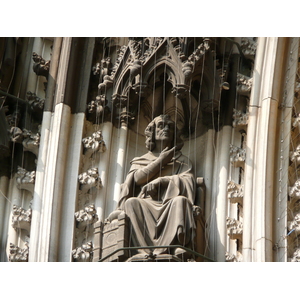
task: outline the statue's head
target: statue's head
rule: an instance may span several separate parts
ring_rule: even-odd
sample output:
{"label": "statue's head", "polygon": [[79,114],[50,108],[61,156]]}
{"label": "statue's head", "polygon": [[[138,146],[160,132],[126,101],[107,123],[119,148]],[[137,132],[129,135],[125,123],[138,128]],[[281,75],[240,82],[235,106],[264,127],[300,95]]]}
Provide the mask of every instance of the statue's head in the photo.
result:
{"label": "statue's head", "polygon": [[145,130],[146,140],[146,146],[149,151],[153,151],[156,147],[156,143],[160,141],[166,141],[171,143],[171,147],[174,147],[175,145],[182,144],[183,141],[180,137],[180,132],[176,126],[175,122],[171,120],[170,116],[168,115],[161,115],[155,118],[150,122]]}

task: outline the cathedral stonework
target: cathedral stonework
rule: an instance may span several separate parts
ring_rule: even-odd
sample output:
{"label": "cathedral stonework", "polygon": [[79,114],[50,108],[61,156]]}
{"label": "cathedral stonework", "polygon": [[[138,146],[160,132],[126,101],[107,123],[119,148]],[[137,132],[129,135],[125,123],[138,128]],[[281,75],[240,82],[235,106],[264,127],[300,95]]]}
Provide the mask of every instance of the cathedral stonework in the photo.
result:
{"label": "cathedral stonework", "polygon": [[300,162],[300,119],[299,38],[226,37],[118,37],[12,38],[0,38],[0,241],[0,261],[7,262],[284,262],[299,262],[300,212],[300,180],[298,175]]}

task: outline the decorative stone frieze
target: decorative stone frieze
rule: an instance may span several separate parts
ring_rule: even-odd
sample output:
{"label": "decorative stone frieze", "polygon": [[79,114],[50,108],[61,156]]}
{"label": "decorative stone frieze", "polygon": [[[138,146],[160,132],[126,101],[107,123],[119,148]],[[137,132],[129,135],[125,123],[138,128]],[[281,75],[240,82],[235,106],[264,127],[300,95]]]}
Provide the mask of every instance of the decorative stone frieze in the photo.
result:
{"label": "decorative stone frieze", "polygon": [[73,250],[72,251],[72,255],[75,261],[78,262],[91,262],[93,257],[93,246],[92,242],[87,242],[89,243],[84,244],[80,247],[78,247]]}
{"label": "decorative stone frieze", "polygon": [[25,248],[21,249],[20,247],[16,246],[12,243],[10,243],[9,257],[9,261],[12,262],[28,262],[29,248],[27,241],[25,244]]}
{"label": "decorative stone frieze", "polygon": [[235,109],[233,109],[233,127],[243,127],[248,125],[249,112],[247,107],[247,112],[245,113],[239,110]]}
{"label": "decorative stone frieze", "polygon": [[243,189],[243,185],[238,184],[231,180],[229,181],[228,182],[227,188],[228,196],[228,200],[232,203],[242,203],[244,195]]}
{"label": "decorative stone frieze", "polygon": [[92,134],[93,135],[82,139],[82,141],[84,149],[84,153],[87,157],[91,157],[91,155],[97,152],[105,152],[106,150],[106,146],[104,140],[103,141],[102,131],[98,130]]}
{"label": "decorative stone frieze", "polygon": [[238,167],[243,167],[245,162],[246,156],[246,149],[245,149],[235,146],[231,144],[230,147],[230,160],[233,165],[233,166]]}
{"label": "decorative stone frieze", "polygon": [[32,211],[31,209],[26,210],[21,207],[14,205],[13,204],[12,221],[12,225],[14,229],[23,229],[28,231],[29,232],[30,232],[30,228]]}
{"label": "decorative stone frieze", "polygon": [[16,174],[16,179],[17,185],[19,189],[24,189],[30,191],[32,194],[34,190],[35,179],[35,176],[36,172],[34,171],[27,171],[24,169],[20,167],[18,167],[18,170]]}
{"label": "decorative stone frieze", "polygon": [[227,223],[226,221],[227,228],[227,232],[228,234],[231,239],[240,239],[242,238],[243,230],[243,225],[240,221],[233,218],[227,217]]}
{"label": "decorative stone frieze", "polygon": [[246,95],[250,94],[253,82],[253,78],[251,78],[242,74],[238,73],[237,74],[237,92],[240,94]]}
{"label": "decorative stone frieze", "polygon": [[252,39],[251,38],[243,37],[241,40],[240,46],[245,57],[253,60],[255,56],[257,47],[257,43]]}
{"label": "decorative stone frieze", "polygon": [[98,217],[94,204],[86,206],[84,209],[75,212],[75,218],[78,225],[78,227],[86,226],[94,223],[97,222],[98,218]]}
{"label": "decorative stone frieze", "polygon": [[33,66],[33,70],[38,76],[42,76],[46,77],[47,80],[49,72],[50,66],[50,60],[46,61],[46,60],[42,58],[43,57],[39,55],[35,52],[33,52],[32,58],[34,62]]}
{"label": "decorative stone frieze", "polygon": [[92,168],[79,175],[78,178],[80,185],[80,190],[83,192],[87,192],[92,188],[94,187],[98,189],[102,188],[102,182],[100,176],[99,178],[98,168]]}

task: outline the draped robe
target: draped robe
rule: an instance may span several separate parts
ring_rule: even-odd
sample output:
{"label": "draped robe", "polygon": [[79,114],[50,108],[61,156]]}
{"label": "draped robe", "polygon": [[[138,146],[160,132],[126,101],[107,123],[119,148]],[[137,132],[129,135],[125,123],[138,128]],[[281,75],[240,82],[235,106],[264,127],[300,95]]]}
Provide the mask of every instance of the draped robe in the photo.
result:
{"label": "draped robe", "polygon": [[[141,191],[142,186],[138,186],[135,182],[134,177],[135,172],[140,169],[145,167],[157,158],[151,151],[140,157],[134,158],[131,162],[131,168],[121,189],[121,193],[118,208],[125,211],[130,220],[131,225],[130,236],[131,246],[165,246],[179,244],[184,246],[189,245],[193,242],[195,231],[195,224],[193,216],[192,208],[195,196],[195,179],[192,168],[192,165],[188,158],[183,155],[178,150],[172,160],[167,164],[152,178],[147,183],[151,182],[159,177],[163,177],[169,181],[165,188],[161,187],[158,197],[154,199]],[[154,251],[155,254],[165,253],[168,248],[161,248]],[[149,249],[143,251],[149,253]]]}

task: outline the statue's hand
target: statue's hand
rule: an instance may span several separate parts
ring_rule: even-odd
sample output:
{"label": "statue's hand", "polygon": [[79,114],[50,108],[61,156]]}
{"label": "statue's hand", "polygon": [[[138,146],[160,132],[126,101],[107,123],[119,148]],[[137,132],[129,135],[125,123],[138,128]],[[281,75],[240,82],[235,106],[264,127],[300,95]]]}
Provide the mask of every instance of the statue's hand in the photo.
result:
{"label": "statue's hand", "polygon": [[174,155],[176,148],[176,146],[170,149],[167,147],[163,150],[162,151],[159,156],[159,158],[162,162],[162,165],[164,165],[170,162]]}

